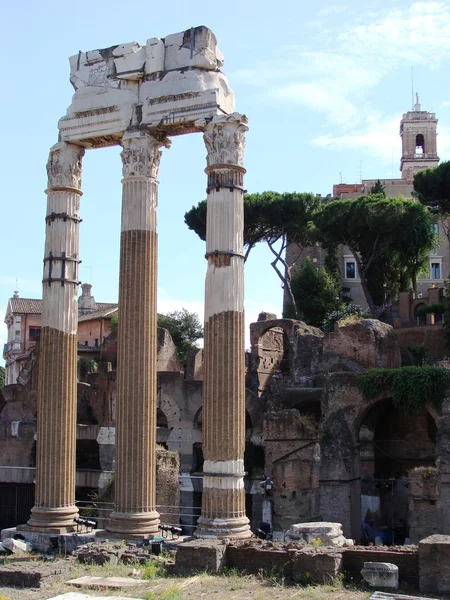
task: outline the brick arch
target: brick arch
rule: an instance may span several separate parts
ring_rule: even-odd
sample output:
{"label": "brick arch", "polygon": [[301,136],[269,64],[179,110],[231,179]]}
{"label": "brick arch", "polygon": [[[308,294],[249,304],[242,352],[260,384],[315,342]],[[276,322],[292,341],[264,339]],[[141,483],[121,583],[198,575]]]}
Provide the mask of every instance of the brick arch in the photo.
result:
{"label": "brick arch", "polygon": [[167,420],[168,425],[168,429],[177,428],[179,424],[181,415],[181,410],[179,406],[173,397],[169,393],[164,392],[164,388],[159,390],[157,402],[157,408],[160,409],[165,416]]}

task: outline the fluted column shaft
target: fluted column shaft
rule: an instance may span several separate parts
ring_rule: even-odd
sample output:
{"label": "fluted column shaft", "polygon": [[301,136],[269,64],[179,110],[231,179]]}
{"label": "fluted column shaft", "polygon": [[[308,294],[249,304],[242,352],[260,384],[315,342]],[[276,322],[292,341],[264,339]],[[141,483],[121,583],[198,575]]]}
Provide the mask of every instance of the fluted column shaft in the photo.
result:
{"label": "fluted column shaft", "polygon": [[158,186],[157,177],[161,154],[159,147],[163,144],[149,135],[135,133],[124,136],[122,158],[123,164],[122,229],[121,234],[117,379],[115,474],[115,507],[106,531],[130,538],[147,536],[158,531],[159,515],[155,510],[156,418],[157,320],[157,200]]}
{"label": "fluted column shaft", "polygon": [[51,149],[47,166],[48,177],[46,231],[43,286],[43,306],[40,345],[37,422],[36,486],[35,501],[28,527],[36,530],[52,532],[72,531],[78,511],[75,505],[76,410],[77,406],[77,355],[79,232],[79,208],[81,192],[81,160],[85,149],[72,144],[58,143]]}
{"label": "fluted column shaft", "polygon": [[245,361],[244,338],[243,178],[245,171],[242,165],[247,118],[235,113],[231,115],[216,117],[205,128],[204,139],[208,151],[206,172],[208,179],[206,254],[208,263],[205,286],[204,376],[203,389],[203,438],[204,468],[202,510],[195,535],[199,537],[240,538],[250,537],[249,522],[245,512],[244,467],[245,433]]}

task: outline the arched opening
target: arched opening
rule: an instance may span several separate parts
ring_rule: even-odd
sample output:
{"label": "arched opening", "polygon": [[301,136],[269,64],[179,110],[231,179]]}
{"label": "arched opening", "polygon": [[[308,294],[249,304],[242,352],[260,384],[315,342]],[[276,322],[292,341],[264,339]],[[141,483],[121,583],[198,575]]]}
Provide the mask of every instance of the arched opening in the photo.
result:
{"label": "arched opening", "polygon": [[416,137],[415,148],[415,152],[416,156],[420,156],[425,154],[425,143],[423,134],[417,134]]}
{"label": "arched opening", "polygon": [[202,407],[200,407],[196,413],[193,420],[193,425],[194,429],[200,430],[201,432],[202,428]]}
{"label": "arched opening", "polygon": [[170,431],[168,425],[168,421],[166,416],[164,412],[159,408],[157,408],[157,421],[156,440],[157,444],[158,444],[166,449],[168,448],[167,443],[168,438],[170,434]]}
{"label": "arched opening", "polygon": [[426,314],[421,313],[421,307],[425,307],[427,305],[426,304],[422,302],[415,307],[414,316],[415,314],[415,320],[417,325],[426,325]]}
{"label": "arched opening", "polygon": [[313,425],[317,426],[321,418],[322,411],[321,410],[321,404],[320,400],[310,400],[302,402],[296,404],[293,408],[299,411],[301,417],[305,418],[305,422],[309,422],[312,426]]}
{"label": "arched opening", "polygon": [[275,374],[285,380],[291,379],[291,366],[292,360],[291,343],[287,334],[282,327],[275,326],[267,329],[261,334],[252,348],[252,357],[254,373],[257,377],[258,394],[261,395],[269,388],[272,378]]}
{"label": "arched opening", "polygon": [[401,409],[394,407],[392,400],[388,398],[381,401],[370,408],[363,420],[359,431],[361,470],[361,535],[363,544],[373,542],[377,536],[383,544],[402,544],[409,535],[408,490],[408,481],[410,470],[420,467],[435,467],[436,424],[432,416],[424,408],[419,414],[405,415]]}

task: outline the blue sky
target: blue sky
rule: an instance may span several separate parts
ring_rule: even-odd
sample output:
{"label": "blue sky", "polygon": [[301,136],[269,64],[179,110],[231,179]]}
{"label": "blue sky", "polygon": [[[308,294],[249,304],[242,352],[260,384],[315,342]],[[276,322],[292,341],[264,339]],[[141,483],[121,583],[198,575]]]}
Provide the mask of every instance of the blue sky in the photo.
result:
{"label": "blue sky", "polygon": [[[247,0],[220,2],[175,0],[164,2],[103,0],[70,2],[28,1],[4,3],[0,25],[3,52],[0,103],[2,142],[0,153],[2,180],[2,209],[0,291],[0,342],[5,340],[4,310],[17,282],[21,297],[41,297],[46,175],[45,166],[50,146],[57,141],[57,122],[71,102],[68,57],[78,52],[134,41],[144,44],[149,37],[160,37],[202,24],[212,29],[225,56],[224,70],[235,93],[237,110],[250,118],[245,163],[248,171],[245,184],[248,191],[310,191],[326,195],[340,179],[349,184],[363,178],[399,176],[400,140],[398,133],[401,114],[411,108],[411,66],[423,109],[436,111],[439,122],[438,151],[442,161],[450,158],[450,80],[448,74],[450,51],[450,4],[446,2],[325,2]],[[159,171],[159,312],[185,307],[202,314],[205,270],[204,245],[183,223],[184,212],[205,197],[205,148],[200,134],[174,138],[171,150],[164,150]],[[81,238],[81,280],[93,283],[93,294],[99,302],[117,300],[121,190],[120,148],[89,150],[84,157]],[[254,320],[261,310],[281,313],[282,286],[270,266],[270,253],[262,247],[253,250],[246,265],[246,321]]]}

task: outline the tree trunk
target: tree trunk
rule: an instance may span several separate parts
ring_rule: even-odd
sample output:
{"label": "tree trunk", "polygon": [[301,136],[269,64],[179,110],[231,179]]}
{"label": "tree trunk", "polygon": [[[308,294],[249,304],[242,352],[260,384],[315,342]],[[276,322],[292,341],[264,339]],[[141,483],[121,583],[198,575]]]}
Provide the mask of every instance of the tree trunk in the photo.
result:
{"label": "tree trunk", "polygon": [[357,252],[350,247],[349,247],[355,259],[360,276],[362,289],[371,314],[376,319],[378,315],[378,310],[374,303],[370,293],[367,281],[365,276],[365,272],[363,271],[361,263],[360,258]]}

